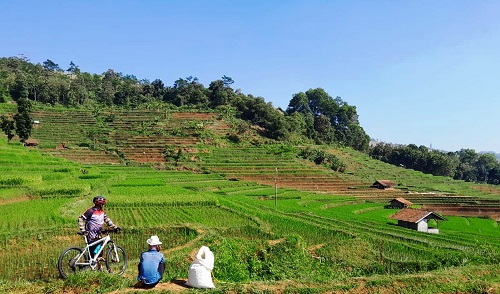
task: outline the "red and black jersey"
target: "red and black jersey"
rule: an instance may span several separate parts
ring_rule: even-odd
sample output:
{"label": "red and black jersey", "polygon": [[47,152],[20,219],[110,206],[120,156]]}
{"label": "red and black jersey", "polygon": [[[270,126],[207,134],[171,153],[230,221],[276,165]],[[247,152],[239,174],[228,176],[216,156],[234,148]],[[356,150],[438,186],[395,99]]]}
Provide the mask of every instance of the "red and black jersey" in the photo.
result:
{"label": "red and black jersey", "polygon": [[104,222],[109,226],[114,228],[116,227],[111,220],[102,209],[100,209],[94,206],[85,211],[78,219],[79,223],[80,230],[89,232],[88,236],[89,240],[93,240],[97,238],[100,234],[102,230]]}

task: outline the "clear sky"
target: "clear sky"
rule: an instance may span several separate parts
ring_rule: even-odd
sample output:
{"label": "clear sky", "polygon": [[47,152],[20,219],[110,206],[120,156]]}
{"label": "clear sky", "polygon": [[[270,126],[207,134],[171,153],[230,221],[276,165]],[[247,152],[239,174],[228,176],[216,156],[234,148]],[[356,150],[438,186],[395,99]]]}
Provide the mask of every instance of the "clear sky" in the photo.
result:
{"label": "clear sky", "polygon": [[293,94],[320,86],[333,97],[339,96],[350,105],[356,106],[361,126],[371,138],[392,143],[421,145],[447,151],[457,151],[463,148],[500,153],[500,1],[462,0],[345,0],[341,1],[251,0],[197,0],[75,1],[1,0],[0,5],[0,57],[18,56],[22,54],[35,63],[50,59],[66,70],[72,60],[83,71],[100,74],[109,69],[152,81],[158,78],[170,87],[177,78],[197,77],[204,86],[224,75],[232,77],[235,82],[232,86],[246,94],[262,97],[276,107],[286,108]]}

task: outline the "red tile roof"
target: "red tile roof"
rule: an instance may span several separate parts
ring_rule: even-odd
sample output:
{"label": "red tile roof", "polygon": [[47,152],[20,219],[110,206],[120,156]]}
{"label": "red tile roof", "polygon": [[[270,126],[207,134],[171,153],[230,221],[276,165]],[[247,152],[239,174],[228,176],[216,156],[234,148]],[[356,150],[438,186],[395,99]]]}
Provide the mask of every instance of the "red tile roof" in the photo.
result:
{"label": "red tile roof", "polygon": [[391,181],[389,180],[378,180],[375,182],[377,182],[384,186],[385,187],[392,187],[396,185]]}
{"label": "red tile roof", "polygon": [[392,200],[395,200],[401,203],[405,204],[409,206],[413,205],[413,203],[401,197],[399,197]]}
{"label": "red tile roof", "polygon": [[429,211],[418,209],[404,208],[406,209],[402,209],[395,214],[391,216],[391,219],[393,219],[410,222],[415,223],[417,223],[430,215],[434,216],[432,218],[436,219],[445,220],[443,217],[431,211]]}

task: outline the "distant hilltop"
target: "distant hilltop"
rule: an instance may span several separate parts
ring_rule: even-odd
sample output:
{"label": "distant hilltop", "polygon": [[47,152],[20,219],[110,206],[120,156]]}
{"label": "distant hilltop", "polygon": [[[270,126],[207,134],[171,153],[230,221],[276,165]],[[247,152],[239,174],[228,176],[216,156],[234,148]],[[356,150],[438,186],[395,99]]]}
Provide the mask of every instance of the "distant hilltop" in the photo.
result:
{"label": "distant hilltop", "polygon": [[[376,145],[381,143],[384,144],[388,144],[394,146],[403,146],[406,144],[400,144],[390,143],[382,141],[375,139],[372,138],[369,143],[369,146],[372,147]],[[479,151],[478,154],[493,154],[500,162],[500,153],[496,153],[495,151]],[[429,149],[433,149],[432,147],[428,147]],[[441,151],[446,152],[448,151],[441,150]]]}
{"label": "distant hilltop", "polygon": [[489,153],[495,155],[495,156],[499,161],[500,159],[500,153],[496,153],[493,151],[482,151],[477,153],[480,153],[478,154]]}

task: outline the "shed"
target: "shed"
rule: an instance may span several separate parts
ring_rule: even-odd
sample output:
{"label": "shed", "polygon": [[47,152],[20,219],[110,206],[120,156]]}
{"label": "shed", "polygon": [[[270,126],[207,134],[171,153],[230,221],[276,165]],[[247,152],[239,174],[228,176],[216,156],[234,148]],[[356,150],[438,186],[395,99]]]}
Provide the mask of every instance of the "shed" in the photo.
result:
{"label": "shed", "polygon": [[39,142],[35,139],[27,139],[26,141],[25,139],[24,146],[29,147],[34,147],[38,146]]}
{"label": "shed", "polygon": [[372,188],[385,189],[393,189],[395,185],[392,181],[388,180],[376,180],[371,186]]}
{"label": "shed", "polygon": [[390,208],[399,208],[399,209],[403,208],[407,208],[413,205],[413,203],[401,197],[393,199],[390,202]]}
{"label": "shed", "polygon": [[434,212],[425,210],[408,208],[404,208],[399,211],[390,217],[394,219],[398,220],[398,225],[402,227],[408,228],[422,232],[425,232],[438,234],[440,229],[436,228],[429,228],[428,224],[429,220],[435,220],[437,225],[437,220],[446,220],[445,218]]}
{"label": "shed", "polygon": [[62,142],[56,146],[56,149],[69,149],[64,142]]}

